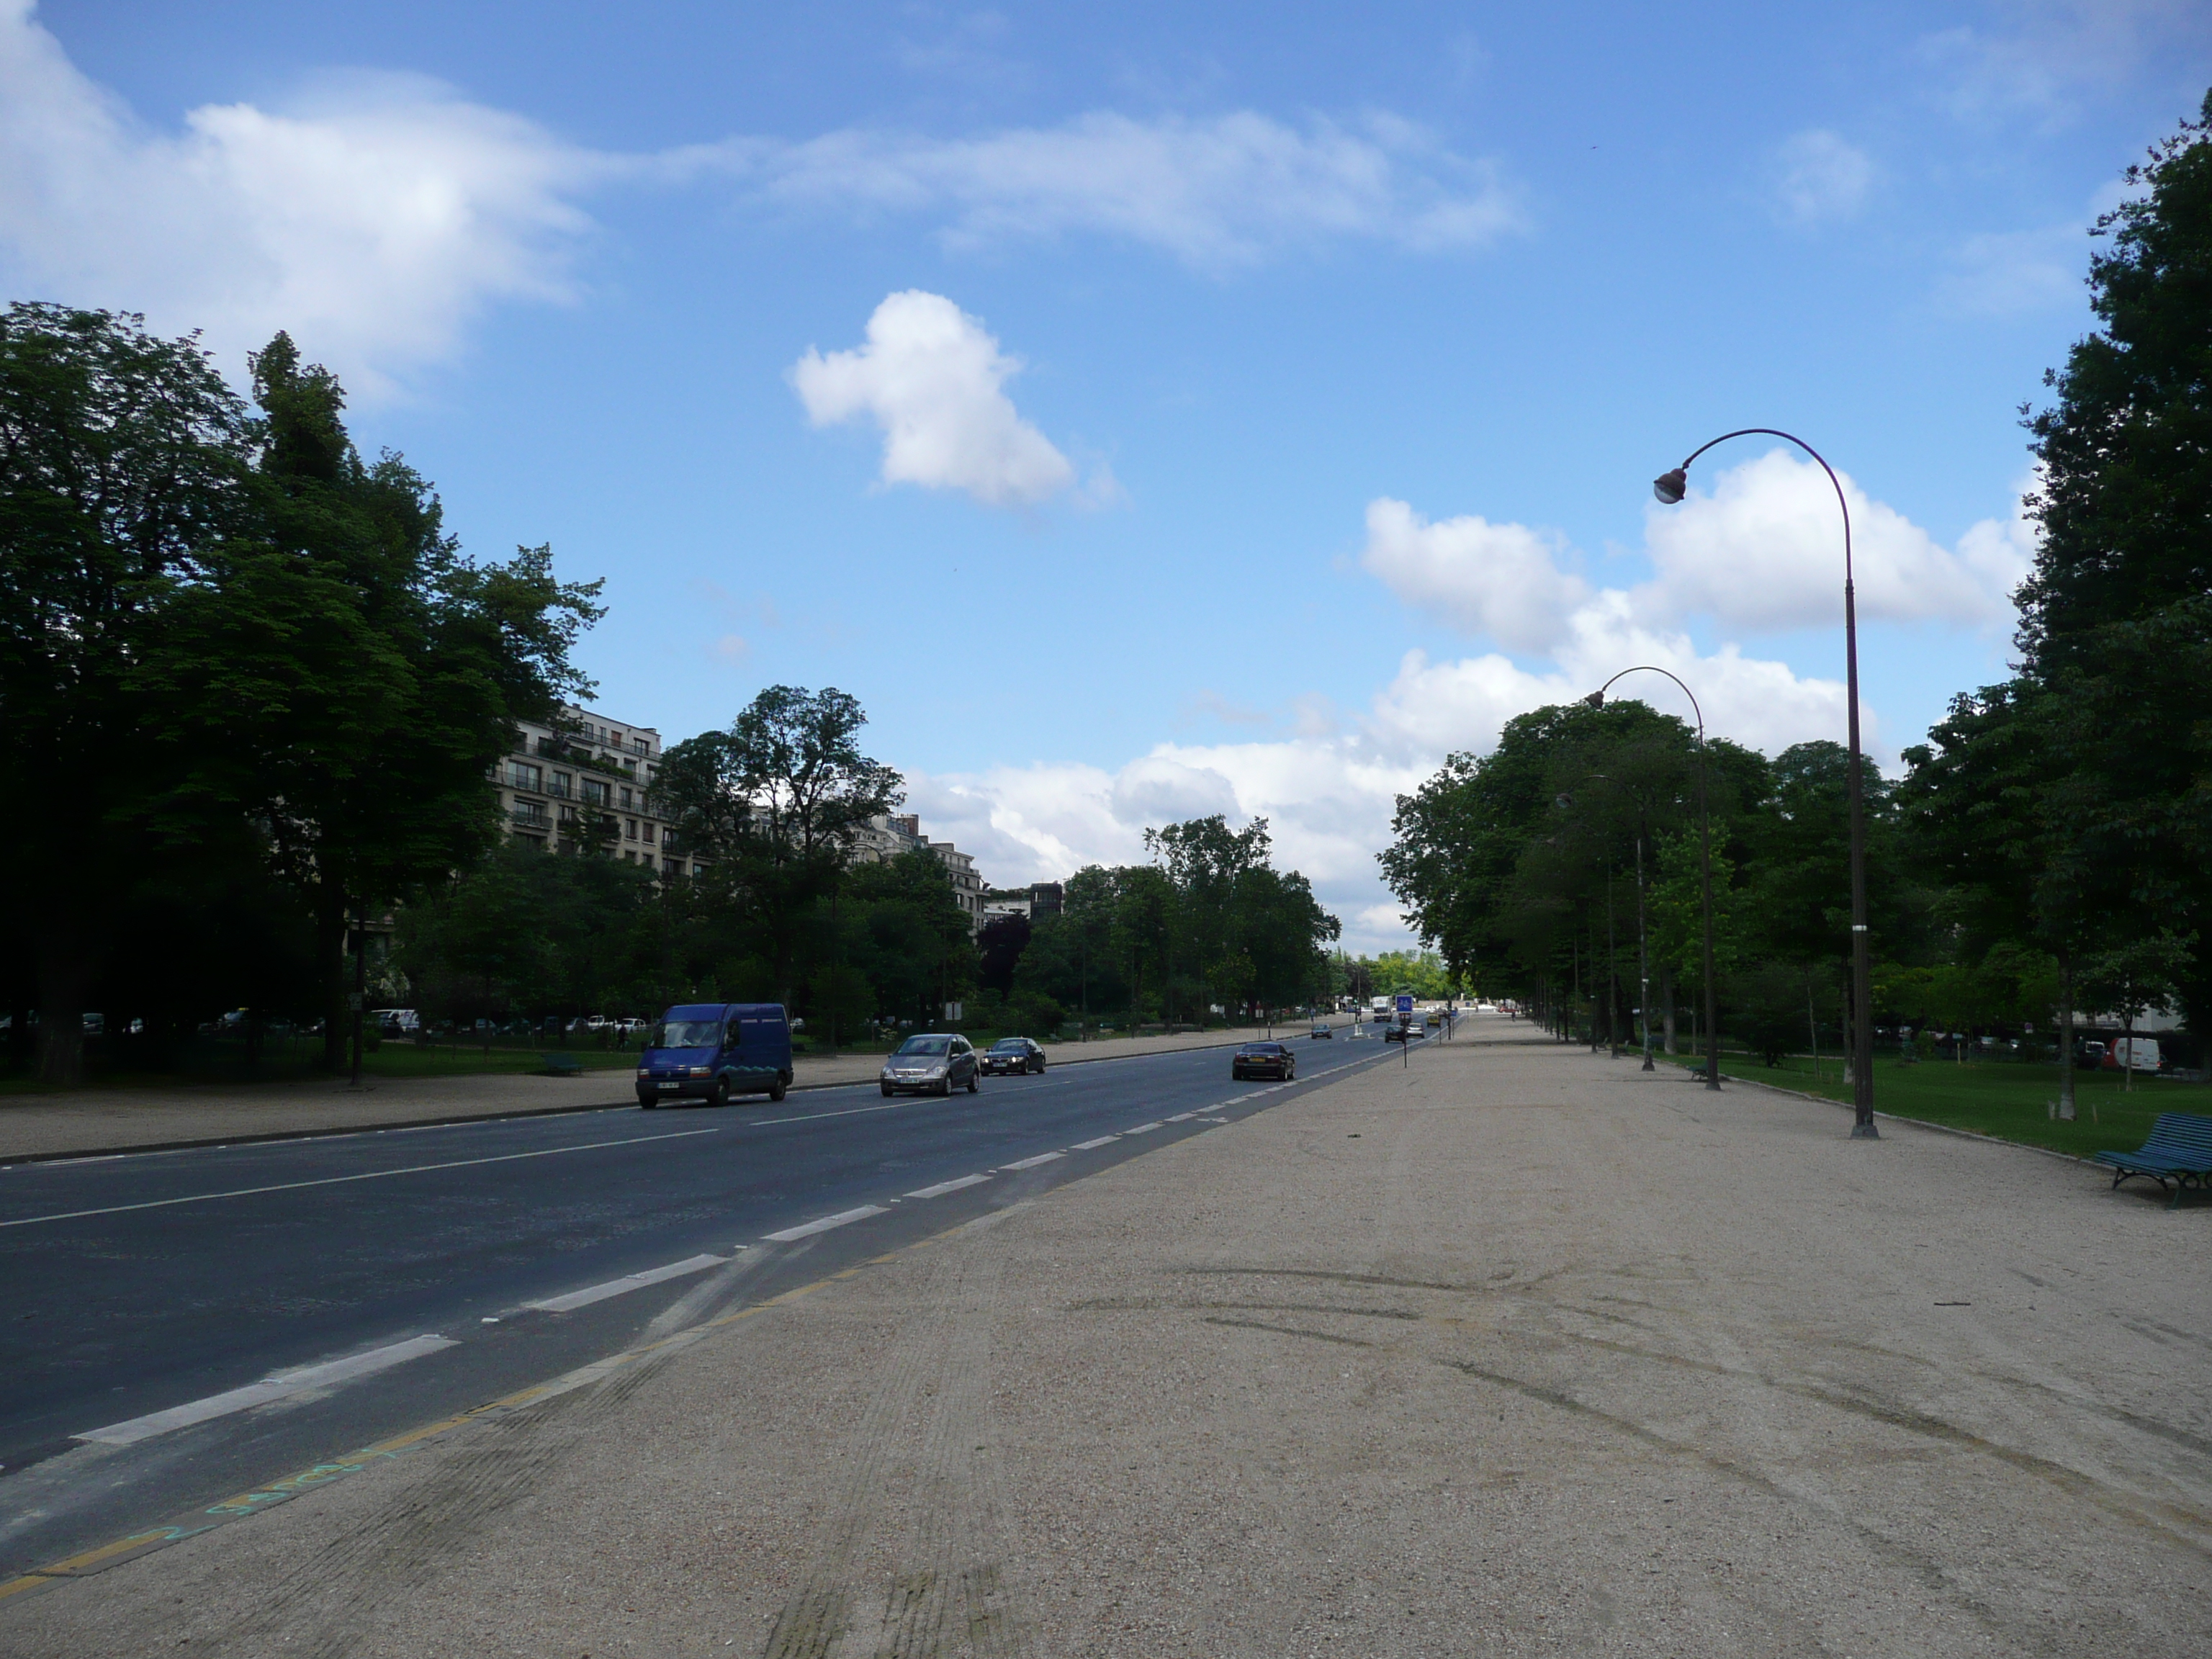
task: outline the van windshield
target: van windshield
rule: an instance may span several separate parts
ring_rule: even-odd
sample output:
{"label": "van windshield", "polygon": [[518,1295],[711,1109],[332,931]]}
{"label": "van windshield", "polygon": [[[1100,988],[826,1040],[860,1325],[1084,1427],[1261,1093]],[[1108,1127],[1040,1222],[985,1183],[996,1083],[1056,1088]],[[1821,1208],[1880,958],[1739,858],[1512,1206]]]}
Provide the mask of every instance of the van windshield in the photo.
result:
{"label": "van windshield", "polygon": [[896,1052],[903,1055],[944,1055],[949,1052],[950,1038],[943,1035],[918,1035],[908,1038]]}
{"label": "van windshield", "polygon": [[657,1046],[669,1048],[704,1048],[719,1046],[721,1026],[718,1020],[670,1020],[664,1024]]}

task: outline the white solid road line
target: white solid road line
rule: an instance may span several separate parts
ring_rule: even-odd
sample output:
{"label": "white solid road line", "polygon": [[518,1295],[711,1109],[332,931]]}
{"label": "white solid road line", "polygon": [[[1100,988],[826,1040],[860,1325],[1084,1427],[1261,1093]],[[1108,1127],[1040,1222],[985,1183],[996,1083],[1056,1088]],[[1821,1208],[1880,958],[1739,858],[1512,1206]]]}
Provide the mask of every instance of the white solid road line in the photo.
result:
{"label": "white solid road line", "polygon": [[556,1155],[716,1133],[732,1126],[717,1125],[708,1128],[670,1133],[439,1163],[429,1164],[274,1184],[256,1188],[204,1194],[1,1221],[0,1228],[18,1226],[323,1186]]}
{"label": "white solid road line", "polygon": [[525,1308],[562,1313],[594,1304],[626,1292],[726,1263],[732,1257],[702,1254],[675,1263],[621,1278],[556,1297],[526,1303]]}
{"label": "white solid road line", "polygon": [[70,1437],[73,1439],[118,1446],[131,1444],[160,1434],[367,1375],[455,1346],[454,1340],[434,1334],[417,1337],[347,1358],[272,1376],[264,1381],[157,1413]]}
{"label": "white solid road line", "polygon": [[912,1199],[930,1199],[985,1182],[989,1179],[988,1175],[975,1174],[945,1182],[906,1194],[905,1197]]}
{"label": "white solid road line", "polygon": [[803,1224],[763,1236],[767,1242],[787,1243],[820,1233],[871,1217],[889,1212],[885,1206],[868,1205],[817,1219]]}
{"label": "white solid road line", "polygon": [[1071,1147],[1070,1151],[1085,1151],[1097,1149],[1110,1144],[1121,1137],[1109,1134],[1080,1143],[1076,1143]]}
{"label": "white solid road line", "polygon": [[1001,1170],[1021,1170],[1033,1168],[1061,1158],[1066,1155],[1064,1152],[1054,1151],[1013,1162],[998,1168]]}

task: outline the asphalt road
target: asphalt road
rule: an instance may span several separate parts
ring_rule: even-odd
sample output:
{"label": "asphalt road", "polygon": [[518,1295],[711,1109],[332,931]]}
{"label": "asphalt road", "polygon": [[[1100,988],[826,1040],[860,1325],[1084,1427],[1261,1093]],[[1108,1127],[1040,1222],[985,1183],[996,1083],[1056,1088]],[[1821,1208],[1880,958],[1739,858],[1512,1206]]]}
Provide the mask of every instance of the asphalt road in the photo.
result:
{"label": "asphalt road", "polygon": [[1232,1082],[1227,1050],[1193,1050],[1056,1067],[1040,1077],[985,1079],[979,1094],[882,1100],[872,1085],[726,1108],[599,1112],[25,1165],[0,1173],[0,1577],[60,1559],[618,1352],[675,1318],[696,1323],[1270,1103],[1352,1067],[1398,1057],[1382,1042],[1297,1038],[1300,1075],[1291,1085]]}

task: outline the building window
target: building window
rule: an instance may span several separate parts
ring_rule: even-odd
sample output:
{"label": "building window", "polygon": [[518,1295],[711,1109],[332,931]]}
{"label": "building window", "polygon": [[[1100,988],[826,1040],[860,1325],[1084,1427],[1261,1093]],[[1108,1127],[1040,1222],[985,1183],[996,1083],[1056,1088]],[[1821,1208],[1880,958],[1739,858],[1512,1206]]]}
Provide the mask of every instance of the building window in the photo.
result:
{"label": "building window", "polygon": [[586,804],[604,809],[610,804],[610,786],[605,781],[594,779],[583,779],[580,783],[581,797]]}
{"label": "building window", "polygon": [[668,874],[681,877],[684,872],[684,866],[682,862],[672,860],[665,862],[664,868]]}
{"label": "building window", "polygon": [[538,792],[542,787],[543,770],[536,765],[517,761],[509,763],[508,784],[513,787]]}
{"label": "building window", "polygon": [[552,786],[550,793],[556,797],[565,799],[572,793],[572,775],[565,772],[555,771],[552,775]]}
{"label": "building window", "polygon": [[632,790],[627,787],[621,787],[618,792],[620,806],[626,811],[634,806]]}
{"label": "building window", "polygon": [[642,826],[642,840],[647,843],[652,843],[655,837],[655,827],[651,822],[645,822]]}
{"label": "building window", "polygon": [[647,854],[640,854],[640,863],[647,869],[653,869],[654,863],[653,855]]}

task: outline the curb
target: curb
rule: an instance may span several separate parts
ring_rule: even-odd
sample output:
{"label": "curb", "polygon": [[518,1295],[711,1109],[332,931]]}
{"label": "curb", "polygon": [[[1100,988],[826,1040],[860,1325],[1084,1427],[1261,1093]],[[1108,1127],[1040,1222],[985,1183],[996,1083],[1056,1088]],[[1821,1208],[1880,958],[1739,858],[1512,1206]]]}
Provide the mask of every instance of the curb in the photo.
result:
{"label": "curb", "polygon": [[[402,1120],[348,1127],[282,1130],[0,1156],[0,1169],[32,1164],[217,1147],[328,1138],[409,1129],[447,1127],[609,1110],[635,1109],[634,1100],[514,1109],[490,1112]],[[787,1091],[792,1093],[863,1086],[868,1079],[791,1084]],[[1054,1066],[1108,1062],[1150,1057],[1146,1053],[1094,1056],[1049,1061]],[[1155,1054],[1186,1053],[1231,1045],[1225,1042],[1152,1051]]]}

